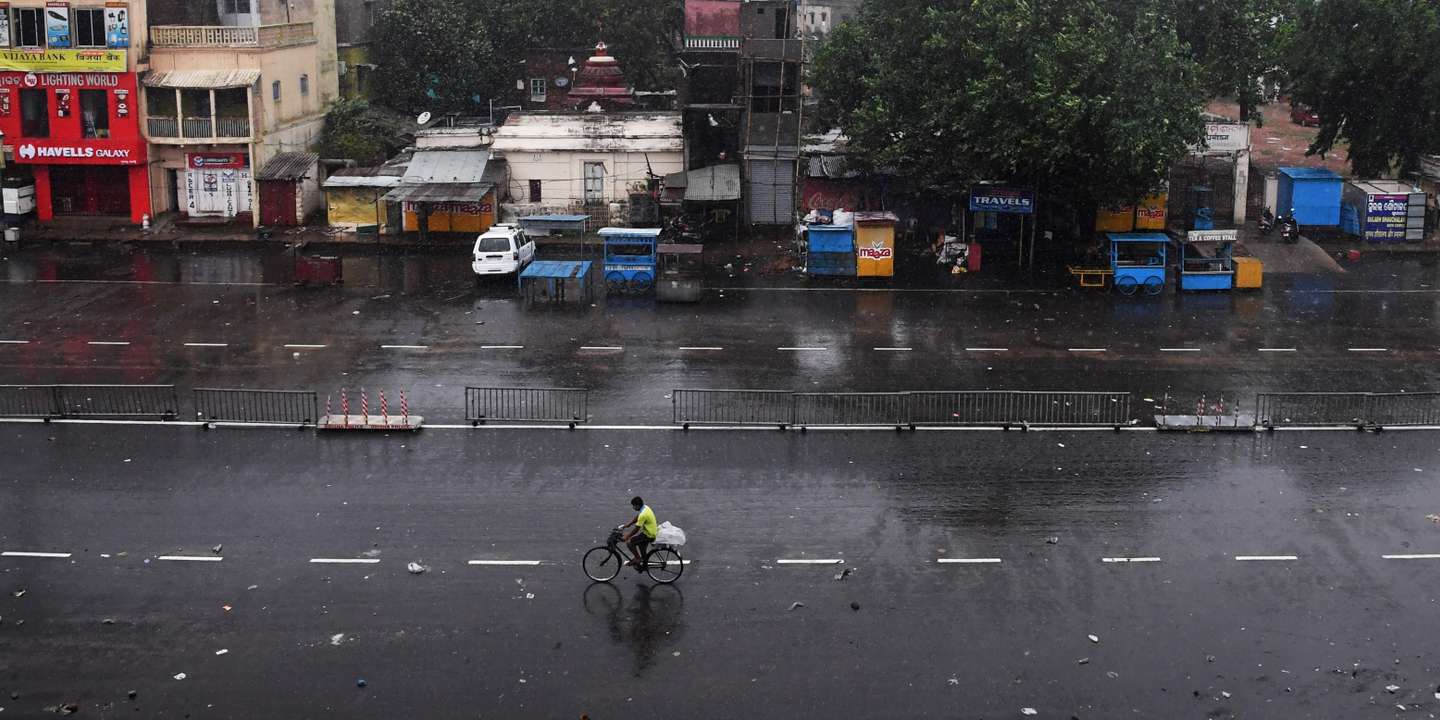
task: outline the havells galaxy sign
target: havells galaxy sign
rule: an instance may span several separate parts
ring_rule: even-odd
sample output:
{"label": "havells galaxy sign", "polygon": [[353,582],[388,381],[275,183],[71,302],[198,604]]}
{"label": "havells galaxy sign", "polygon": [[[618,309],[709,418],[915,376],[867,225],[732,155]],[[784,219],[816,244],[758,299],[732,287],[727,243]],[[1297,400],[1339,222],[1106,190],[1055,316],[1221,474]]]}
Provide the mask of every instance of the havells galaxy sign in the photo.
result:
{"label": "havells galaxy sign", "polygon": [[104,165],[138,165],[145,161],[144,145],[136,141],[111,140],[107,141],[24,141],[15,146],[15,161],[24,164],[81,164]]}
{"label": "havells galaxy sign", "polygon": [[971,189],[969,206],[970,212],[990,212],[1014,214],[1033,214],[1035,201],[1033,191],[999,187],[980,187]]}

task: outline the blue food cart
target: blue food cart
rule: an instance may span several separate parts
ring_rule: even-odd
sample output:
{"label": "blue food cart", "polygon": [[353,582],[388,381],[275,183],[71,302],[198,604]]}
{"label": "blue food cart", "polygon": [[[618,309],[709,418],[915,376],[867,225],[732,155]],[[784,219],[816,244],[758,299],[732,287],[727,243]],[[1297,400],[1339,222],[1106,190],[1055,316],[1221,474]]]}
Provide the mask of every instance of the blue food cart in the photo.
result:
{"label": "blue food cart", "polygon": [[1171,242],[1169,237],[1162,233],[1109,233],[1110,257],[1114,286],[1124,295],[1133,295],[1142,289],[1147,295],[1159,295],[1163,290],[1166,282],[1167,266],[1167,249]]}
{"label": "blue food cart", "polygon": [[606,227],[599,230],[604,246],[604,274],[607,292],[613,294],[645,294],[653,291],[657,272],[657,245],[661,228],[626,228]]}
{"label": "blue food cart", "polygon": [[1179,240],[1178,277],[1179,286],[1182,291],[1205,291],[1214,290],[1227,291],[1233,289],[1235,270],[1233,252],[1238,233],[1234,230],[1193,230],[1183,239]]}

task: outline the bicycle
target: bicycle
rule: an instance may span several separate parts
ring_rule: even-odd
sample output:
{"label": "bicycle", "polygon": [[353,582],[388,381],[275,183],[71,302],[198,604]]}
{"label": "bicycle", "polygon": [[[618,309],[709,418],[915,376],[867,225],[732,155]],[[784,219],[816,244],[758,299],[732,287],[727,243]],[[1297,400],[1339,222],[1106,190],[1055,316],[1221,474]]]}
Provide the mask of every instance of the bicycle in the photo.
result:
{"label": "bicycle", "polygon": [[[592,548],[582,557],[582,567],[586,575],[595,582],[608,582],[616,577],[623,566],[634,559],[622,541],[623,528],[616,528],[611,531],[606,544]],[[683,574],[684,562],[678,550],[673,546],[652,542],[635,570],[646,574],[657,583],[668,584],[675,582]]]}

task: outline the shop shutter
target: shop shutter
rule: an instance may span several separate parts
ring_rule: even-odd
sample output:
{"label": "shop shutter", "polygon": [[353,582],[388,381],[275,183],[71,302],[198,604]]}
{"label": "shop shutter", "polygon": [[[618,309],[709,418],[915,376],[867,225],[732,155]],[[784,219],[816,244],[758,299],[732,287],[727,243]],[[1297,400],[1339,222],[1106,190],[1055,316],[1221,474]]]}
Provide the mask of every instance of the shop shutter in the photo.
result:
{"label": "shop shutter", "polygon": [[751,159],[749,165],[747,191],[749,195],[750,218],[752,224],[789,224],[793,219],[793,210],[795,206],[794,169],[794,159]]}

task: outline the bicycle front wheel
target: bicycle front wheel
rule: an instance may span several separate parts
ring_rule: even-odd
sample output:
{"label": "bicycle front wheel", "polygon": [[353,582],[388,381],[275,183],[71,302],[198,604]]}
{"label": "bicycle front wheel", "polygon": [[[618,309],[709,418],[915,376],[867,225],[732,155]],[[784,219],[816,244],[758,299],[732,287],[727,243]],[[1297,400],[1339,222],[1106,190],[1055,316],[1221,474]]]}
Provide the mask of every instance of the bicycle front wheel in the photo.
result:
{"label": "bicycle front wheel", "polygon": [[585,573],[592,580],[598,582],[608,582],[617,576],[622,566],[621,558],[607,546],[598,546],[588,551],[583,557],[582,566]]}
{"label": "bicycle front wheel", "polygon": [[661,548],[652,551],[646,555],[646,571],[650,578],[658,583],[667,584],[677,581],[683,572],[684,565],[681,557],[678,552],[670,548]]}

